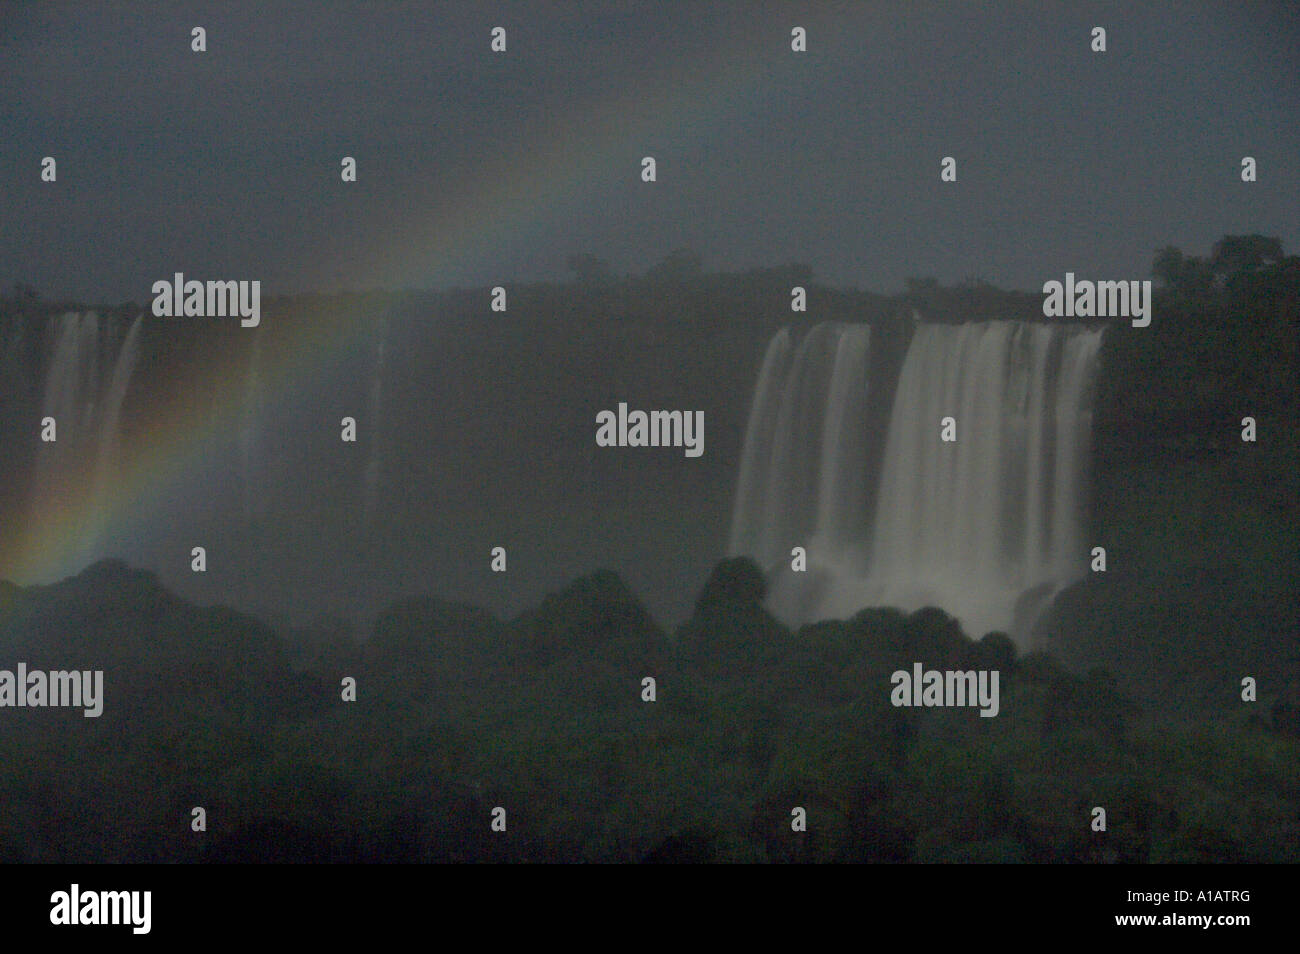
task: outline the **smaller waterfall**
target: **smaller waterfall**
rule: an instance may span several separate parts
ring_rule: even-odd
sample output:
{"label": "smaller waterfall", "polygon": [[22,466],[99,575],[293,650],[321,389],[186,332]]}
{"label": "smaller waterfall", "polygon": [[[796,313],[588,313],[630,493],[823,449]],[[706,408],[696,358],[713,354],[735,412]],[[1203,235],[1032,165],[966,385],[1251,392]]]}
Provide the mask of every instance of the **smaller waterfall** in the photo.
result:
{"label": "smaller waterfall", "polygon": [[48,366],[42,406],[42,417],[51,417],[56,421],[57,439],[51,442],[43,442],[38,453],[37,466],[37,486],[48,486],[53,482],[62,461],[70,459],[72,450],[83,444],[92,430],[99,391],[99,320],[96,314],[67,313],[58,319],[53,354]]}
{"label": "smaller waterfall", "polygon": [[795,349],[788,331],[782,330],[771,340],[761,368],[744,443],[729,553],[753,555],[766,569],[789,557],[791,546],[815,540],[828,550],[837,550],[854,541],[856,521],[860,522],[865,490],[865,417],[870,335],[868,326],[824,323],[813,326]]}
{"label": "smaller waterfall", "polygon": [[863,521],[867,479],[867,406],[869,326],[856,325],[845,328],[840,334],[829,384],[819,465],[820,479],[817,494],[817,515],[813,540],[814,550],[828,558],[841,559],[843,550],[856,536]]}
{"label": "smaller waterfall", "polygon": [[98,448],[96,461],[95,498],[98,503],[104,501],[119,477],[121,462],[120,426],[122,409],[136,365],[140,334],[144,319],[143,313],[134,319],[118,352],[103,403],[98,431]]}
{"label": "smaller waterfall", "polygon": [[732,554],[756,554],[763,535],[761,519],[766,504],[771,472],[772,440],[792,354],[792,342],[788,330],[782,329],[770,341],[760,371],[743,446],[741,467],[733,512],[732,529],[728,550]]}
{"label": "smaller waterfall", "polygon": [[42,441],[36,453],[32,489],[27,518],[29,539],[39,540],[52,525],[58,525],[61,544],[69,550],[60,556],[70,571],[95,556],[103,538],[109,499],[119,475],[121,450],[120,432],[123,410],[137,362],[143,316],[137,316],[129,325],[91,313],[66,313],[55,320],[52,353],[46,366],[41,408],[42,418],[53,418],[56,440]]}

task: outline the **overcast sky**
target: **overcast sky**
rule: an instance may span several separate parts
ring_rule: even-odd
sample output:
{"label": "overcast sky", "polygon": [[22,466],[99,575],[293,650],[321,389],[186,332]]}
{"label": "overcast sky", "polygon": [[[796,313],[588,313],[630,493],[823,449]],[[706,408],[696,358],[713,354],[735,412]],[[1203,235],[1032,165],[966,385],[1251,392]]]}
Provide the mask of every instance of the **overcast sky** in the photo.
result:
{"label": "overcast sky", "polygon": [[[436,287],[564,277],[569,253],[594,251],[620,272],[640,272],[679,246],[699,250],[710,269],[808,262],[821,282],[895,292],[909,275],[980,279],[1030,290],[1068,270],[1103,278],[1146,277],[1154,249],[1170,243],[1201,255],[1225,232],[1265,232],[1300,250],[1300,4],[866,4],[548,3],[218,3],[5,5],[0,20],[0,283],[29,282],[45,295],[98,301],[149,300],[151,283],[180,270],[195,278],[262,279],[266,293],[347,287]],[[807,27],[809,52],[791,53],[790,28]],[[941,157],[957,158],[958,182],[940,183]],[[1259,182],[1240,182],[1242,156],[1257,158]],[[357,157],[358,182],[340,181],[340,158]],[[41,157],[57,158],[58,182],[40,182]],[[640,181],[642,156],[657,158],[658,182]],[[489,31],[506,27],[508,52],[491,53]],[[1108,52],[1090,51],[1090,29],[1106,27]],[[191,27],[206,28],[208,52],[191,52]]]}

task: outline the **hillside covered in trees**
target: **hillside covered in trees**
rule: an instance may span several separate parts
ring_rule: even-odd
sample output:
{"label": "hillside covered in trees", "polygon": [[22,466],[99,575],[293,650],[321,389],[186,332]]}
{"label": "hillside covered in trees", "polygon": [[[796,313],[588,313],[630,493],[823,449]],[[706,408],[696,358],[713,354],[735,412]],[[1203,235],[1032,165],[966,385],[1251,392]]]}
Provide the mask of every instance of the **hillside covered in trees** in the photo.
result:
{"label": "hillside covered in trees", "polygon": [[[8,861],[448,861],[453,860],[720,861],[936,861],[1135,862],[1296,861],[1300,736],[1295,709],[1275,701],[1217,713],[1153,712],[1134,703],[1103,670],[1074,675],[1045,653],[1020,656],[999,633],[972,641],[942,611],[865,610],[852,619],[789,631],[762,609],[763,580],[744,559],[720,562],[700,593],[693,616],[671,634],[661,629],[613,573],[583,578],[506,622],[467,605],[419,598],[391,606],[364,645],[323,631],[283,638],[252,618],[177,601],[149,575],[110,561],[55,586],[0,592],[0,648],[34,668],[72,657],[106,672],[104,715],[85,720],[79,711],[11,710],[0,727],[0,845]],[[938,668],[997,668],[1002,674],[1000,713],[984,719],[973,709],[908,709],[889,705],[890,674],[916,661]],[[357,678],[357,702],[341,701],[341,676]],[[1108,832],[1089,830],[1094,806],[1107,810]],[[507,832],[490,831],[491,809],[506,808]],[[194,806],[207,811],[207,832],[189,829]],[[790,830],[795,806],[807,810],[808,832]],[[643,701],[645,677],[655,679],[655,702]]]}

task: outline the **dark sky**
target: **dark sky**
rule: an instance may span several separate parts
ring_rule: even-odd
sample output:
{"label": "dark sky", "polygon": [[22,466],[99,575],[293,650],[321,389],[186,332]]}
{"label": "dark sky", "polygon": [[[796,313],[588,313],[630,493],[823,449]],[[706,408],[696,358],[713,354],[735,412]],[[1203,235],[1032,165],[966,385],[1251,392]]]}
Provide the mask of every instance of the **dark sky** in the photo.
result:
{"label": "dark sky", "polygon": [[[1170,243],[1201,255],[1225,232],[1264,232],[1300,249],[1300,15],[1295,4],[709,4],[549,3],[170,3],[6,5],[0,16],[0,282],[28,281],[44,294],[100,302],[150,299],[150,284],[179,270],[198,278],[262,279],[265,293],[346,287],[438,287],[563,277],[570,252],[595,251],[620,272],[640,272],[678,246],[700,251],[711,269],[808,262],[823,282],[895,292],[906,276],[971,277],[1029,290],[1069,270],[1105,278],[1146,277],[1154,249]],[[788,48],[791,26],[808,28],[810,52],[797,56]],[[341,156],[358,158],[359,182],[340,182]],[[657,157],[659,182],[639,181],[641,156]],[[958,183],[939,182],[943,155],[958,158]],[[1240,182],[1241,156],[1258,159],[1259,182]],[[508,29],[508,53],[489,52],[489,30]],[[1093,25],[1108,29],[1108,53],[1088,49]],[[58,183],[38,179],[43,155],[58,159]],[[208,52],[190,52],[190,29],[207,29]]]}

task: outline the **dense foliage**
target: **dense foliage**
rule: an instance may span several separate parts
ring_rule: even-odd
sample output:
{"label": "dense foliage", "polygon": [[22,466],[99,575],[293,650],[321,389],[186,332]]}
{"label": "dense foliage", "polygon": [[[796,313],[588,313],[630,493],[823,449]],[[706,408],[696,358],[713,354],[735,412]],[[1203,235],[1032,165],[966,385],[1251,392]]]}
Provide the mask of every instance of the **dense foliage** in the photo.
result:
{"label": "dense foliage", "polygon": [[[1001,633],[971,641],[942,611],[865,610],[850,620],[788,630],[763,610],[758,569],[744,559],[719,563],[689,619],[671,636],[660,629],[613,573],[585,576],[513,621],[500,621],[472,607],[423,598],[394,605],[364,644],[323,628],[287,642],[253,619],[176,600],[145,573],[108,561],[54,587],[4,590],[0,647],[37,668],[75,657],[106,671],[105,712],[85,720],[79,710],[7,710],[0,726],[0,845],[9,860],[388,860],[1085,861],[1296,860],[1300,738],[1281,710],[1243,704],[1217,715],[1143,712],[1101,671],[1072,675],[1046,654],[1020,655]],[[985,719],[974,709],[907,709],[889,705],[890,674],[917,661],[934,668],[999,669],[1002,712]],[[208,811],[208,832],[190,831],[190,809],[199,804]],[[1105,835],[1088,827],[1094,805],[1108,810]],[[341,701],[342,676],[358,679],[358,701]],[[489,831],[494,806],[507,808],[507,832]],[[791,831],[791,809],[807,809],[808,832]],[[642,701],[646,676],[656,679],[656,702]]]}

